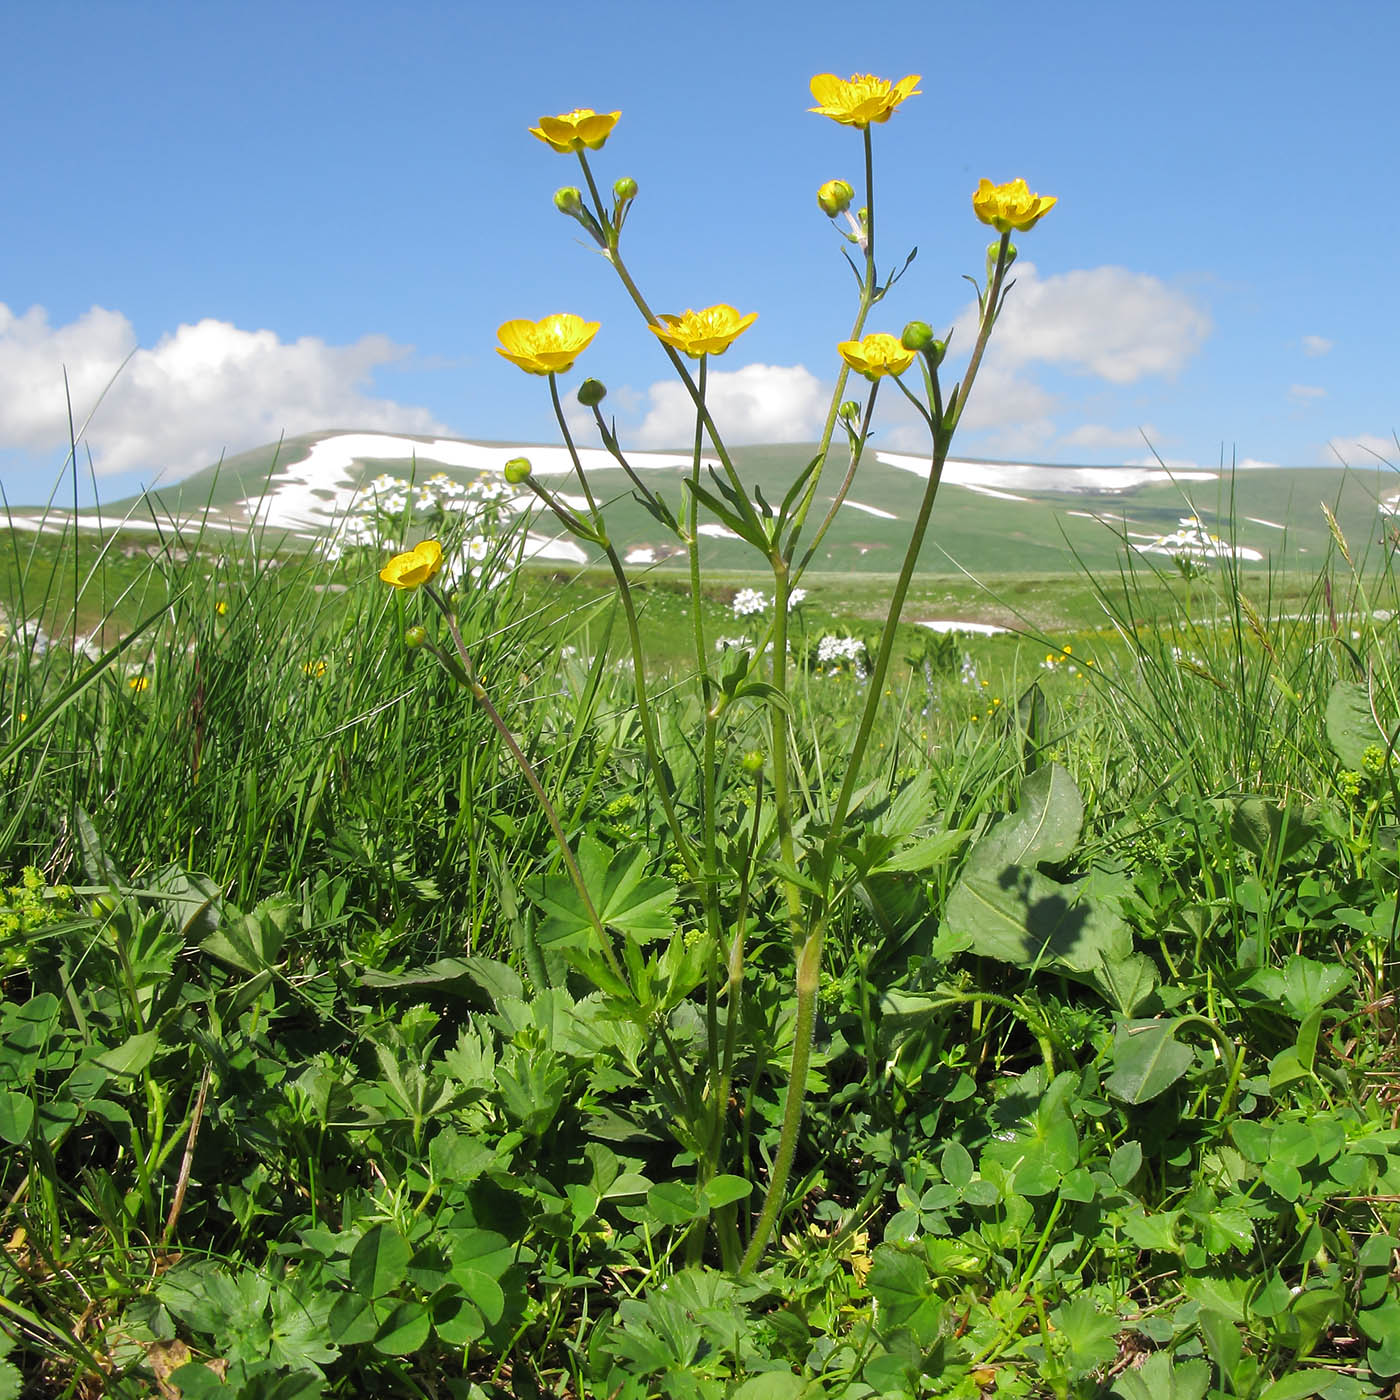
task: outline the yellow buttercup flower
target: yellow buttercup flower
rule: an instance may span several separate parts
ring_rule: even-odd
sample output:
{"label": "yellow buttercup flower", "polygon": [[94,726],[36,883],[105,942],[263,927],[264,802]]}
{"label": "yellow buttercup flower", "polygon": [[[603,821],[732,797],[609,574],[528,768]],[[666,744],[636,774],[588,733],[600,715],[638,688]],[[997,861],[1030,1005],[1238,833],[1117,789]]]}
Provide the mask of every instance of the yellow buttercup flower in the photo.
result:
{"label": "yellow buttercup flower", "polygon": [[303,672],[309,677],[317,679],[324,677],[327,671],[327,664],[322,658],[315,661],[309,661],[303,664]]}
{"label": "yellow buttercup flower", "polygon": [[215,606],[215,611],[218,616],[225,616],[228,612],[228,606],[227,602],[223,600],[219,600]]}
{"label": "yellow buttercup flower", "polygon": [[437,573],[442,561],[442,548],[436,540],[426,540],[417,545],[413,550],[394,556],[380,572],[380,579],[396,588],[408,590],[417,588],[428,581]]}
{"label": "yellow buttercup flower", "polygon": [[699,311],[687,309],[681,316],[664,315],[660,318],[664,324],[648,327],[664,342],[694,359],[707,354],[722,354],[757,318],[757,313],[742,315],[731,305],[718,304]]}
{"label": "yellow buttercup flower", "polygon": [[556,116],[541,116],[539,127],[530,128],[530,132],[557,152],[566,154],[586,148],[596,150],[601,148],[620,117],[620,112],[598,113],[591,109],[575,109],[569,113]]}
{"label": "yellow buttercup flower", "polygon": [[1020,178],[997,186],[983,177],[973,197],[973,205],[977,218],[1002,233],[1029,230],[1058,201],[1056,196],[1046,197],[1031,193],[1025,180]]}
{"label": "yellow buttercup flower", "polygon": [[916,352],[905,348],[898,337],[891,334],[877,332],[865,336],[862,340],[842,342],[838,346],[838,351],[848,366],[873,381],[885,375],[900,375],[913,363]]}
{"label": "yellow buttercup flower", "polygon": [[507,321],[498,328],[499,353],[526,372],[538,375],[547,375],[568,371],[599,330],[600,322],[587,322],[571,313],[556,313],[536,322],[522,319]]}
{"label": "yellow buttercup flower", "polygon": [[920,75],[910,75],[893,84],[888,80],[869,75],[853,75],[847,81],[827,72],[811,78],[810,90],[818,105],[809,110],[829,117],[838,123],[864,129],[872,122],[884,123],[906,98],[919,92]]}
{"label": "yellow buttercup flower", "polygon": [[139,693],[143,692],[149,688],[150,682],[149,678],[145,676],[136,676],[128,680],[128,686],[135,693]]}

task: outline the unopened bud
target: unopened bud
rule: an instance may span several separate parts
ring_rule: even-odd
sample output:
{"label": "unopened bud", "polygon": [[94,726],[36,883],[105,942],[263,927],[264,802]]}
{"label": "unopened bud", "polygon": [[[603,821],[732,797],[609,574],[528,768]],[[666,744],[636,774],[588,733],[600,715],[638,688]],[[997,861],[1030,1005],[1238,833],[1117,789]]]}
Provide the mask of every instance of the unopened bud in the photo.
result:
{"label": "unopened bud", "polygon": [[555,206],[561,213],[576,215],[582,207],[582,198],[581,191],[576,187],[562,187],[555,192],[554,199]]}
{"label": "unopened bud", "polygon": [[901,338],[901,344],[904,349],[915,351],[922,351],[929,347],[934,341],[934,334],[930,325],[924,321],[915,320],[908,323],[904,329]]}
{"label": "unopened bud", "polygon": [[577,392],[578,403],[586,407],[594,407],[603,401],[607,392],[605,385],[595,378],[588,378],[581,383]]}
{"label": "unopened bud", "polygon": [[857,401],[847,400],[841,404],[838,411],[840,418],[848,422],[853,422],[860,417],[861,407]]}
{"label": "unopened bud", "polygon": [[[1001,255],[1001,245],[999,241],[988,245],[987,252],[987,275],[989,282],[994,273]],[[1018,255],[1018,250],[1014,244],[1008,243],[1006,247],[1005,258],[1005,267],[1009,268],[1015,261]]]}
{"label": "unopened bud", "polygon": [[403,638],[406,649],[415,650],[422,647],[427,641],[427,629],[419,624],[406,629]]}
{"label": "unopened bud", "polygon": [[947,352],[948,347],[946,341],[934,338],[924,352],[934,368],[942,364]]}
{"label": "unopened bud", "polygon": [[765,754],[760,749],[753,749],[746,752],[741,759],[741,765],[744,771],[751,775],[758,775],[763,771],[765,760]]}
{"label": "unopened bud", "polygon": [[633,200],[638,192],[638,185],[635,179],[628,177],[621,177],[614,183],[613,192],[616,199],[623,202]]}
{"label": "unopened bud", "polygon": [[826,182],[819,189],[817,196],[818,203],[823,212],[833,219],[850,208],[855,192],[847,182],[838,179]]}
{"label": "unopened bud", "polygon": [[521,457],[511,459],[506,462],[503,469],[504,477],[509,484],[516,485],[525,481],[532,474],[532,465],[529,459]]}

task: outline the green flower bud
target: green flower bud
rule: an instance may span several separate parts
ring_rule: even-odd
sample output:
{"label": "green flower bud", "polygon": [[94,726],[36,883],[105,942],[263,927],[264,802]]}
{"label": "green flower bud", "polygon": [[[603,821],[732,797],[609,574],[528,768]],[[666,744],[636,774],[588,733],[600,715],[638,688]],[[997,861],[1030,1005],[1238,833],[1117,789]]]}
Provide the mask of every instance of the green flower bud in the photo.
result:
{"label": "green flower bud", "polygon": [[942,364],[947,352],[948,347],[946,341],[934,338],[924,352],[935,369]]}
{"label": "green flower bud", "polygon": [[833,219],[849,208],[855,193],[848,183],[840,179],[828,181],[820,187],[817,196],[818,203],[823,212]]}
{"label": "green flower bud", "polygon": [[[992,278],[995,272],[1000,254],[1000,241],[988,245],[986,262],[988,282]],[[1005,266],[1009,269],[1018,256],[1018,251],[1015,245],[1007,243]]]}
{"label": "green flower bud", "polygon": [[638,185],[635,179],[628,177],[621,177],[614,183],[613,190],[614,195],[617,200],[623,202],[629,201],[635,198],[638,192]]}
{"label": "green flower bud", "polygon": [[581,383],[577,392],[578,403],[586,407],[593,407],[602,402],[607,392],[605,385],[595,378],[588,378]]}
{"label": "green flower bud", "polygon": [[511,459],[505,463],[503,471],[505,479],[509,484],[517,485],[525,481],[532,474],[532,465],[529,459],[521,457]]}
{"label": "green flower bud", "polygon": [[421,625],[415,625],[406,629],[403,638],[406,649],[415,650],[422,647],[427,642],[427,629]]}
{"label": "green flower bud", "polygon": [[576,187],[562,187],[555,192],[554,203],[558,211],[569,215],[576,215],[583,207],[581,191]]}
{"label": "green flower bud", "polygon": [[840,418],[848,422],[853,422],[859,418],[861,410],[860,404],[854,400],[847,400],[842,403],[838,411]]}
{"label": "green flower bud", "polygon": [[923,321],[915,320],[908,323],[904,329],[901,338],[901,344],[904,349],[915,351],[924,351],[934,342],[934,334],[930,325]]}
{"label": "green flower bud", "polygon": [[765,763],[765,755],[760,749],[753,749],[746,752],[741,759],[741,766],[746,773],[755,776],[763,771]]}

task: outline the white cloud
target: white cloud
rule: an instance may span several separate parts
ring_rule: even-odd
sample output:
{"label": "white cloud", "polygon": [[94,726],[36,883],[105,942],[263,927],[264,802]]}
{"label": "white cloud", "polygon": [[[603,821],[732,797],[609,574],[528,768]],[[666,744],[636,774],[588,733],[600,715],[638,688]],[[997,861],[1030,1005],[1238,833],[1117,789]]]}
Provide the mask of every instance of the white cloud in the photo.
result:
{"label": "white cloud", "polygon": [[1061,440],[1066,446],[1100,449],[1136,447],[1142,443],[1145,435],[1149,440],[1157,436],[1156,429],[1150,424],[1138,428],[1118,429],[1098,424],[1083,424],[1063,436]]}
{"label": "white cloud", "polygon": [[1305,354],[1310,357],[1317,357],[1327,354],[1333,347],[1334,342],[1321,336],[1309,334],[1302,337],[1301,343]]}
{"label": "white cloud", "polygon": [[42,306],[18,316],[0,303],[0,447],[51,453],[69,442],[63,376],[66,368],[77,427],[116,375],[86,434],[98,475],[137,470],[163,472],[167,480],[212,463],[226,450],[233,452],[290,434],[341,425],[413,433],[446,432],[425,408],[397,404],[366,392],[375,369],[410,352],[385,337],[370,335],[348,346],[332,346],[311,336],[285,343],[272,331],[247,332],[227,322],[206,319],[164,335],[152,349],[137,349],[123,369],[121,364],[137,342],[131,323],[121,314],[97,306],[66,326],[52,327]]}
{"label": "white cloud", "polygon": [[[733,371],[708,372],[705,403],[726,443],[775,443],[809,441],[819,437],[828,407],[827,395],[821,382],[803,366],[775,366],[755,363]],[[663,380],[651,385],[647,395],[651,407],[633,437],[639,447],[674,446],[691,441],[694,433],[695,411],[689,393],[679,381]]]}
{"label": "white cloud", "polygon": [[[1056,396],[1028,378],[1017,374],[1004,360],[989,355],[982,364],[959,425],[967,431],[1016,430],[1017,435],[1032,434],[1037,445],[1052,436],[1055,430],[1051,415],[1059,404]],[[999,443],[995,449],[1017,452],[1028,450]]]}
{"label": "white cloud", "polygon": [[[1176,374],[1199,347],[1211,330],[1210,316],[1187,296],[1154,277],[1113,266],[1077,270],[1041,279],[1032,263],[1018,262],[1014,269],[1015,281],[993,335],[989,357],[1011,366],[1045,363],[1095,375],[1115,384],[1130,384],[1149,374]],[[975,308],[972,304],[959,318],[957,344],[968,347],[976,339]]]}
{"label": "white cloud", "polygon": [[1348,466],[1375,467],[1379,461],[1392,464],[1400,462],[1400,447],[1395,438],[1366,433],[1345,437],[1335,437],[1329,440],[1327,446],[1331,453]]}
{"label": "white cloud", "polygon": [[1300,384],[1292,384],[1288,390],[1288,397],[1295,402],[1304,403],[1325,397],[1328,393],[1324,387]]}
{"label": "white cloud", "polygon": [[1251,458],[1245,458],[1234,463],[1235,469],[1243,471],[1248,470],[1257,470],[1261,469],[1276,470],[1280,469],[1280,464],[1276,462]]}

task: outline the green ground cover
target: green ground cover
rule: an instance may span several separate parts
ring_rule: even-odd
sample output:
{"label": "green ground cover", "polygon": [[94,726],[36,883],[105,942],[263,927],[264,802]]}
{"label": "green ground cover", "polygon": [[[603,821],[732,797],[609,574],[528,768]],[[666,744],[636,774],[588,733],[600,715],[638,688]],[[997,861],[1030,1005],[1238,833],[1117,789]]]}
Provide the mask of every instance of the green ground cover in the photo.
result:
{"label": "green ground cover", "polygon": [[[1388,557],[1351,561],[1330,534],[1307,570],[1132,560],[1082,573],[917,576],[878,718],[822,960],[809,1096],[786,1206],[757,1267],[736,1270],[777,1147],[794,1008],[781,867],[765,793],[761,715],[737,704],[724,732],[718,818],[724,911],[749,919],[745,995],[732,1019],[735,1070],[723,1103],[705,1101],[707,1020],[731,1028],[700,891],[679,862],[652,784],[613,596],[589,570],[509,569],[509,531],[484,576],[451,593],[466,651],[560,815],[626,955],[625,995],[579,952],[557,851],[542,811],[482,710],[406,629],[435,623],[419,594],[392,594],[363,550],[333,563],[279,540],[193,531],[181,537],[5,535],[0,671],[0,1395],[362,1396],[1087,1396],[1345,1400],[1386,1391],[1400,1371],[1400,1096],[1396,1089],[1396,596]],[[812,574],[793,618],[793,780],[818,809],[844,770],[887,579]],[[681,806],[699,806],[698,701],[686,686],[690,600],[663,571],[636,572],[662,750]],[[734,617],[734,593],[761,580],[706,572],[709,635],[758,641],[763,616]],[[939,637],[912,624],[949,615],[1020,626],[1020,634]],[[719,1109],[723,1158],[711,1172],[691,1128]],[[825,636],[850,640],[845,657],[818,658]]]}

